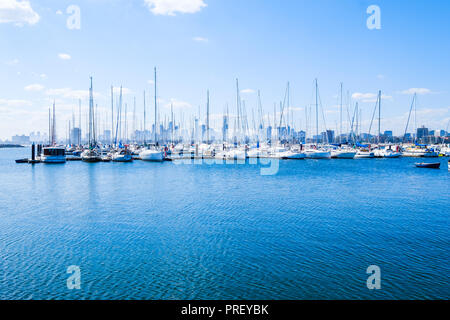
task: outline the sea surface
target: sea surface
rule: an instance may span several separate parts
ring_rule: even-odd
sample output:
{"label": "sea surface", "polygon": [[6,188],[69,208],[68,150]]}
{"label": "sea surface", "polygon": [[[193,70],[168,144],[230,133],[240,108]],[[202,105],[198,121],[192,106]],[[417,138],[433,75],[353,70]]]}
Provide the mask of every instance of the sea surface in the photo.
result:
{"label": "sea surface", "polygon": [[[447,169],[447,158],[433,159],[442,162],[440,170],[414,168],[417,159],[323,160],[281,161],[275,175],[261,175],[262,164],[201,164],[153,163],[96,163],[69,162],[61,165],[17,164],[13,160],[29,156],[30,149],[0,149],[0,299],[450,299],[450,173]],[[366,284],[370,264],[381,269],[381,290],[369,290]],[[73,274],[67,272],[68,266],[79,266],[81,274],[81,288],[70,290],[66,282]]]}

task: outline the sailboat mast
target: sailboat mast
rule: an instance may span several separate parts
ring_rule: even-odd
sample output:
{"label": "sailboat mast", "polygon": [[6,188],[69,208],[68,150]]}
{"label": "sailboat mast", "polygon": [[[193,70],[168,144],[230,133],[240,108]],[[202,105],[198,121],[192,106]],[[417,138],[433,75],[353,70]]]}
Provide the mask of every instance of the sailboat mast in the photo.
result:
{"label": "sailboat mast", "polygon": [[143,135],[144,133],[143,140],[145,146],[146,144],[146,96],[145,91],[144,89],[143,98],[144,115],[143,126]]}
{"label": "sailboat mast", "polygon": [[238,79],[236,79],[236,96],[237,102],[236,100],[237,106],[237,125],[238,131],[237,129],[238,142],[240,142],[241,123],[240,114],[240,101],[239,86]]}
{"label": "sailboat mast", "polygon": [[318,136],[318,82],[316,77],[315,82],[315,96],[316,104],[315,102],[316,112],[316,137],[318,143],[319,134]]}
{"label": "sailboat mast", "polygon": [[342,143],[342,121],[343,103],[343,84],[341,81],[340,86],[340,123],[339,138],[339,142]]}
{"label": "sailboat mast", "polygon": [[210,140],[209,137],[209,90],[207,90],[207,143],[208,145]]}
{"label": "sailboat mast", "polygon": [[171,141],[173,145],[174,142],[174,120],[173,107],[173,103],[171,103]]}
{"label": "sailboat mast", "polygon": [[114,109],[113,104],[114,106],[113,90],[113,86],[111,86],[111,145],[113,144],[114,130]]}
{"label": "sailboat mast", "polygon": [[154,103],[155,107],[154,113],[155,111],[154,118],[155,116],[154,127],[154,131],[155,145],[157,141],[157,83],[156,85],[157,79],[157,75],[156,66],[154,69],[154,85],[155,99]]}
{"label": "sailboat mast", "polygon": [[81,144],[81,132],[82,134],[81,125],[81,99],[79,99],[79,126],[78,143],[79,147]]}
{"label": "sailboat mast", "polygon": [[49,146],[51,143],[51,137],[52,133],[51,132],[51,109],[49,106],[48,113],[48,129],[49,131],[48,136]]}
{"label": "sailboat mast", "polygon": [[53,109],[52,126],[52,142],[51,140],[52,145],[55,145],[56,141],[55,141],[56,139],[56,135],[55,130],[56,126],[55,113],[55,100],[53,103]]}
{"label": "sailboat mast", "polygon": [[90,77],[90,81],[89,98],[89,130],[88,134],[89,146],[90,150],[92,146],[91,142],[92,126],[92,114],[93,110],[92,91],[92,77]]}
{"label": "sailboat mast", "polygon": [[378,111],[379,111],[378,118],[378,143],[382,142],[381,141],[381,90],[379,90],[378,97],[379,104]]}

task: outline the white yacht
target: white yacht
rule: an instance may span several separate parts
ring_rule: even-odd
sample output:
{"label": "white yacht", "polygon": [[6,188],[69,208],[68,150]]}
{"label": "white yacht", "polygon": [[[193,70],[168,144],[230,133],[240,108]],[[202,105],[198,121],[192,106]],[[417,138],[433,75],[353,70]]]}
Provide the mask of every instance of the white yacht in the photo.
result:
{"label": "white yacht", "polygon": [[91,163],[98,162],[102,161],[102,158],[100,154],[97,150],[93,149],[88,149],[84,151],[83,152],[81,155],[81,160],[85,162],[89,162]]}
{"label": "white yacht", "polygon": [[375,157],[382,158],[397,158],[401,157],[402,154],[399,152],[394,151],[391,149],[376,149],[374,152]]}
{"label": "white yacht", "polygon": [[125,149],[111,154],[111,160],[114,162],[129,162],[133,161],[132,154],[129,150]]}
{"label": "white yacht", "polygon": [[331,156],[332,158],[341,159],[354,159],[356,155],[357,152],[355,150],[348,148],[339,148],[341,149],[332,150],[331,152]]}
{"label": "white yacht", "polygon": [[358,150],[355,156],[355,159],[371,159],[375,157],[375,156],[374,152],[365,150]]}
{"label": "white yacht", "polygon": [[226,159],[229,160],[245,160],[247,157],[247,151],[241,148],[235,148],[237,149],[232,149],[227,152],[225,156]]}
{"label": "white yacht", "polygon": [[306,158],[313,159],[331,159],[331,153],[330,151],[314,149],[305,150]]}
{"label": "white yacht", "polygon": [[152,149],[144,149],[139,153],[139,157],[144,161],[160,162],[164,161],[164,156],[163,152],[158,150]]}
{"label": "white yacht", "polygon": [[407,147],[403,153],[403,156],[408,157],[437,157],[439,156],[438,152],[437,152],[433,150],[422,148],[412,147]]}
{"label": "white yacht", "polygon": [[44,163],[65,163],[66,161],[65,148],[63,147],[44,147],[40,156],[40,161]]}
{"label": "white yacht", "polygon": [[291,160],[301,160],[306,158],[306,153],[302,152],[303,151],[289,149],[282,147],[276,147],[272,152],[272,157],[280,159]]}

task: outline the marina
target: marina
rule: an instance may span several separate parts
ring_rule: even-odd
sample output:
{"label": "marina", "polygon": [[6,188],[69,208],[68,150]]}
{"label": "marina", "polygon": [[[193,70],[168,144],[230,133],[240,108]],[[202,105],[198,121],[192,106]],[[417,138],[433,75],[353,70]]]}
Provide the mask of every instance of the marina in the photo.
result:
{"label": "marina", "polygon": [[63,299],[66,310],[82,311],[84,305],[103,311],[143,312],[160,319],[289,319],[306,311],[352,314],[356,305],[381,313],[384,305],[413,313],[423,300],[450,300],[450,57],[450,1],[366,1],[300,0],[271,1],[207,0],[133,0],[96,1],[0,0],[0,33],[3,45],[0,55],[0,301],[13,308],[37,301],[49,311]]}
{"label": "marina", "polygon": [[[217,163],[189,160],[190,166],[175,162],[87,163],[77,161],[64,164],[17,165],[13,161],[31,154],[28,148],[0,150],[0,178],[5,189],[0,196],[1,257],[4,276],[0,278],[0,297],[4,299],[234,299],[271,299],[275,293],[278,299],[440,299],[448,297],[448,240],[450,236],[448,225],[449,171],[445,169],[448,158],[440,157],[429,162],[441,162],[441,170],[414,168],[418,158],[405,157],[394,159],[376,158],[369,160],[342,159],[320,160],[280,160],[276,175],[261,175],[262,169],[270,165],[262,159]],[[383,270],[383,290],[369,291],[365,286],[367,265],[378,264]],[[83,290],[72,291],[65,288],[67,265],[81,265]]]}
{"label": "marina", "polygon": [[[341,118],[339,142],[329,137],[329,130],[319,136],[319,111],[320,107],[318,79],[314,80],[315,94],[315,135],[309,139],[304,131],[303,141],[294,135],[295,127],[289,118],[290,110],[290,85],[288,81],[283,101],[280,105],[279,120],[275,109],[272,124],[265,125],[260,93],[258,91],[258,119],[256,119],[252,108],[253,129],[250,129],[245,105],[240,96],[239,82],[236,78],[236,104],[237,120],[234,125],[233,134],[229,136],[229,112],[223,114],[222,139],[211,139],[210,134],[215,131],[210,127],[210,93],[207,89],[206,110],[206,124],[202,126],[203,130],[201,139],[198,134],[197,124],[187,131],[193,132],[190,137],[175,136],[175,126],[173,109],[171,105],[171,120],[169,128],[158,123],[159,118],[157,92],[157,70],[155,66],[154,71],[154,112],[153,135],[149,138],[146,128],[146,108],[145,91],[143,102],[143,130],[144,134],[141,138],[135,133],[130,140],[125,110],[125,122],[122,121],[122,86],[120,90],[115,122],[114,105],[114,90],[111,86],[111,137],[109,145],[98,140],[98,107],[94,107],[93,78],[90,76],[88,119],[88,138],[84,145],[81,139],[81,103],[80,101],[78,137],[75,144],[69,139],[67,146],[57,145],[56,128],[56,112],[55,101],[51,113],[49,108],[49,142],[47,146],[37,145],[37,156],[34,142],[31,149],[32,153],[31,159],[17,159],[15,163],[62,163],[79,160],[90,163],[101,162],[130,162],[137,160],[156,162],[192,159],[244,160],[249,159],[269,159],[292,160],[317,159],[364,159],[385,158],[392,159],[401,157],[430,158],[450,156],[450,139],[443,137],[440,143],[430,144],[420,144],[417,138],[407,142],[407,133],[412,112],[416,110],[417,96],[413,96],[404,135],[400,143],[386,143],[381,133],[381,108],[382,94],[379,90],[369,129],[369,136],[374,122],[378,121],[378,134],[365,142],[357,130],[362,128],[358,116],[358,102],[356,102],[349,134],[342,134],[342,114],[343,108],[342,83],[340,84],[341,98],[340,110]],[[136,122],[136,100],[134,97],[134,109],[133,118]],[[181,132],[181,124],[177,124],[177,131]],[[374,118],[378,111],[378,119]],[[72,124],[75,125],[74,114]]]}

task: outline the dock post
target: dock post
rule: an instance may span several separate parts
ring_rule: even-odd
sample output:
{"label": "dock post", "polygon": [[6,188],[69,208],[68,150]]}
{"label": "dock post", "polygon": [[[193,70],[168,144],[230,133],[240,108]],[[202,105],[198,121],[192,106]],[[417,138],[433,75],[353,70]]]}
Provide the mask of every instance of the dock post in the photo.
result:
{"label": "dock post", "polygon": [[32,161],[35,161],[35,144],[33,141],[31,151],[31,157]]}

